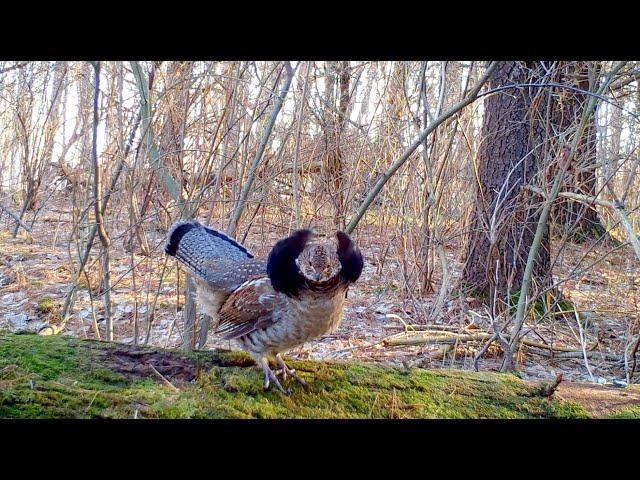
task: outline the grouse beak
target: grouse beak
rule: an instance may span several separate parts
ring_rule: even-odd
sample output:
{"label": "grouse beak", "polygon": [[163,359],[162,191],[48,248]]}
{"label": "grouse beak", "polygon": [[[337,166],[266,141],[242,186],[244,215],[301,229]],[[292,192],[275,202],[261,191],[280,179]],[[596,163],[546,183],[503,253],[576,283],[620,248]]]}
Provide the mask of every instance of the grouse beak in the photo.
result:
{"label": "grouse beak", "polygon": [[319,272],[314,272],[313,277],[314,281],[318,281],[319,280],[321,275],[320,274]]}

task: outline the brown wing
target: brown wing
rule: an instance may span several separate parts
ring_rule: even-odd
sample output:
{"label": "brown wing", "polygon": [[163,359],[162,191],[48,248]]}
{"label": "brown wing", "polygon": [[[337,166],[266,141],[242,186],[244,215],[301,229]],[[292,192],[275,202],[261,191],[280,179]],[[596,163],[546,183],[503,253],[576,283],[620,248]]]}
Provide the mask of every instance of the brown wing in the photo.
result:
{"label": "brown wing", "polygon": [[245,335],[256,329],[263,328],[273,324],[273,312],[279,302],[279,294],[274,290],[268,277],[260,276],[247,281],[232,293],[222,305],[218,313],[219,321],[215,331],[226,339],[230,339]]}

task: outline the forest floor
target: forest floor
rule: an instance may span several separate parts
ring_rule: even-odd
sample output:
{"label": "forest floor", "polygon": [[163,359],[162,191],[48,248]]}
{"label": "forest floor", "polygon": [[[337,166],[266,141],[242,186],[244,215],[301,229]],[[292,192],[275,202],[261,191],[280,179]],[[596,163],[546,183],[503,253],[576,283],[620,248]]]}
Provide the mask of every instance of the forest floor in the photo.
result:
{"label": "forest floor", "polygon": [[287,361],[309,384],[304,388],[290,378],[284,385],[293,391],[289,398],[273,388],[265,392],[262,387],[262,374],[247,355],[241,352],[213,350],[187,352],[79,339],[67,336],[46,336],[0,332],[0,418],[375,418],[640,418],[640,386],[633,385],[623,391],[609,387],[562,382],[555,390],[553,384],[521,380],[514,375],[456,370],[391,367],[358,362],[322,362],[295,360]]}
{"label": "forest floor", "polygon": [[[439,318],[430,318],[441,280],[437,269],[433,279],[436,292],[422,296],[412,293],[416,289],[406,288],[405,271],[399,259],[398,248],[374,228],[360,230],[355,238],[362,247],[366,265],[362,277],[350,290],[341,326],[334,333],[290,351],[287,355],[293,359],[334,361],[350,360],[381,363],[390,366],[474,369],[474,356],[483,347],[481,342],[439,342],[417,345],[390,346],[388,340],[409,335],[412,327],[457,332],[492,332],[490,323],[478,300],[460,297],[447,301]],[[554,278],[562,280],[562,292],[575,306],[584,320],[579,327],[573,314],[527,323],[527,339],[573,351],[569,354],[524,345],[519,356],[521,378],[533,380],[553,380],[561,372],[567,381],[606,385],[637,383],[640,379],[632,354],[633,341],[639,333],[639,289],[635,278],[638,266],[629,248],[590,248],[586,245],[568,244],[554,267]],[[41,213],[30,237],[21,230],[16,239],[11,237],[12,221],[5,215],[0,226],[0,330],[35,332],[50,324],[56,324],[72,278],[70,255],[77,256],[75,244],[69,244],[68,213],[59,205]],[[122,245],[122,236],[113,235],[111,296],[116,342],[134,345],[134,324],[139,326],[138,343],[165,348],[179,348],[182,344],[182,295],[178,296],[177,279],[184,282],[184,274],[178,272],[176,262],[162,253],[163,233],[148,228],[153,252],[149,257],[126,253]],[[71,318],[62,334],[85,339],[98,339],[104,324],[101,302],[98,296],[99,261],[92,255],[87,278],[82,279]],[[244,241],[255,254],[264,255],[277,239],[277,235],[264,233],[268,228],[254,228]],[[480,371],[496,371],[500,364],[501,352],[494,344],[478,363]],[[452,248],[446,251],[454,283],[463,267],[459,251]],[[233,344],[210,335],[205,348],[235,348]],[[571,278],[571,273],[597,261],[594,266]],[[623,365],[627,351],[627,368]]]}

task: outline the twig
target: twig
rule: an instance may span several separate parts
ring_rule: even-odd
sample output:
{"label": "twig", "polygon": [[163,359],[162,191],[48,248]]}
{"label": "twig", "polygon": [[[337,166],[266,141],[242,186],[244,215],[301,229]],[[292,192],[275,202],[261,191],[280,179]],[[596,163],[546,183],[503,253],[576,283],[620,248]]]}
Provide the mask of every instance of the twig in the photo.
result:
{"label": "twig", "polygon": [[351,234],[368,209],[384,186],[395,173],[409,158],[414,151],[420,146],[433,130],[449,118],[453,116],[476,99],[482,87],[493,73],[499,63],[494,61],[489,66],[483,76],[466,98],[461,101],[442,114],[424,130],[393,164],[381,175],[375,185],[369,192],[351,219],[344,232]]}
{"label": "twig", "polygon": [[372,413],[375,406],[378,400],[379,396],[379,392],[378,392],[371,406],[368,416],[368,418],[372,418]]}
{"label": "twig", "polygon": [[584,360],[587,371],[588,371],[591,382],[595,382],[591,369],[588,362],[587,352],[585,346],[585,339],[584,332],[582,328],[579,315],[577,311],[574,306],[575,317],[578,325],[580,342],[581,344],[583,355]]}
{"label": "twig", "polygon": [[[558,192],[557,196],[566,198],[577,201],[589,206],[596,204],[600,206],[607,207],[612,209],[616,208],[614,203],[609,201],[600,199],[596,197],[579,194],[571,192]],[[531,191],[547,199],[548,194],[545,191],[538,187],[533,185],[526,185],[522,188]]]}
{"label": "twig", "polygon": [[246,206],[247,202],[256,174],[259,165],[278,116],[289,90],[295,71],[288,62],[284,63],[287,75],[281,90],[279,94],[276,98],[275,104],[263,133],[262,139],[254,157],[247,179],[243,187],[238,201],[232,214],[232,217],[226,230],[227,235],[235,236],[237,227],[241,216]]}
{"label": "twig", "polygon": [[155,374],[169,387],[175,392],[179,392],[180,390],[176,387],[168,380],[150,363],[148,363],[148,365]]}
{"label": "twig", "polygon": [[88,405],[85,410],[85,413],[89,411],[90,408],[93,404],[99,393],[101,393],[100,391],[96,391],[92,399]]}
{"label": "twig", "polygon": [[[624,204],[617,202],[612,202],[599,199],[595,197],[578,194],[570,192],[560,192],[556,195],[558,196],[567,198],[589,205],[595,204],[612,209],[622,225],[626,232],[638,259],[640,260],[640,241],[635,233],[633,226],[626,212]],[[531,185],[523,187],[544,197],[547,197],[546,193],[539,188]]]}
{"label": "twig", "polygon": [[393,318],[398,320],[402,323],[405,330],[406,331],[411,330],[415,330],[415,328],[411,325],[406,323],[399,315],[395,314],[386,314],[385,316],[388,318]]}

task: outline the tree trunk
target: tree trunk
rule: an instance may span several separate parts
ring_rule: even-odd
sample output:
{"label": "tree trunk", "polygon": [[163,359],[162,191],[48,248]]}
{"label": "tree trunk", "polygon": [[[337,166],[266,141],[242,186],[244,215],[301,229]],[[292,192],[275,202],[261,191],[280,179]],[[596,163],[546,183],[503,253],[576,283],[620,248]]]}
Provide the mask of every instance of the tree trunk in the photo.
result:
{"label": "tree trunk", "polygon": [[91,156],[93,175],[93,183],[94,211],[97,230],[99,238],[101,243],[103,260],[103,274],[101,292],[103,299],[105,322],[105,337],[107,341],[113,341],[113,328],[111,312],[110,257],[109,251],[111,242],[107,232],[104,217],[102,189],[102,174],[97,155],[97,137],[99,118],[100,73],[101,67],[100,61],[93,64],[95,74],[93,108],[93,120],[92,137]]}
{"label": "tree trunk", "polygon": [[[325,108],[325,138],[326,144],[325,165],[327,192],[332,200],[334,207],[334,226],[343,230],[345,223],[345,202],[343,185],[345,172],[342,151],[340,147],[341,139],[345,124],[350,97],[350,69],[348,60],[340,62],[328,62],[328,70],[326,79],[327,87],[327,96]],[[339,86],[339,96],[337,110],[335,106],[335,97],[333,89],[336,78]]]}
{"label": "tree trunk", "polygon": [[[557,228],[576,242],[599,238],[607,234],[594,206],[563,198],[554,206],[552,221]],[[587,122],[589,122],[578,146],[574,162],[569,168],[566,185],[561,190],[597,198],[596,165],[596,117],[593,113]],[[579,124],[588,100],[588,94],[568,89],[560,89],[556,93],[558,100],[553,109],[552,120],[561,141],[568,141],[563,136],[564,132],[572,133]],[[561,62],[559,68],[559,82],[585,91],[589,91],[589,74],[595,62]]]}
{"label": "tree trunk", "polygon": [[[189,186],[185,189],[184,146],[184,136],[189,105],[189,90],[191,83],[190,79],[193,66],[192,62],[169,62],[168,66],[164,100],[163,124],[158,139],[159,150],[164,159],[164,163],[171,172],[172,178],[177,179],[184,190],[190,190]],[[183,346],[185,350],[192,350],[195,346],[197,317],[196,304],[196,290],[194,281],[190,275],[186,273],[185,305],[183,312],[184,327]],[[181,215],[182,219],[192,219],[196,212],[192,205],[188,204],[182,210]],[[189,201],[191,198],[191,191],[181,192]]]}
{"label": "tree trunk", "polygon": [[[531,108],[536,90],[525,88],[507,89],[485,99],[485,110],[482,131],[482,141],[478,151],[476,170],[478,180],[476,204],[472,219],[467,259],[463,272],[462,282],[477,294],[488,297],[493,301],[494,291],[503,298],[519,288],[522,282],[528,251],[533,241],[539,216],[538,201],[520,187],[532,181],[539,168],[539,149],[534,149],[534,139],[541,134],[541,124],[530,117],[530,111],[545,109],[544,96],[536,98],[536,108]],[[530,70],[523,62],[501,62],[491,80],[491,89],[513,84],[530,82]],[[543,239],[534,271],[534,278],[541,283],[549,271],[549,237],[548,230]]]}

